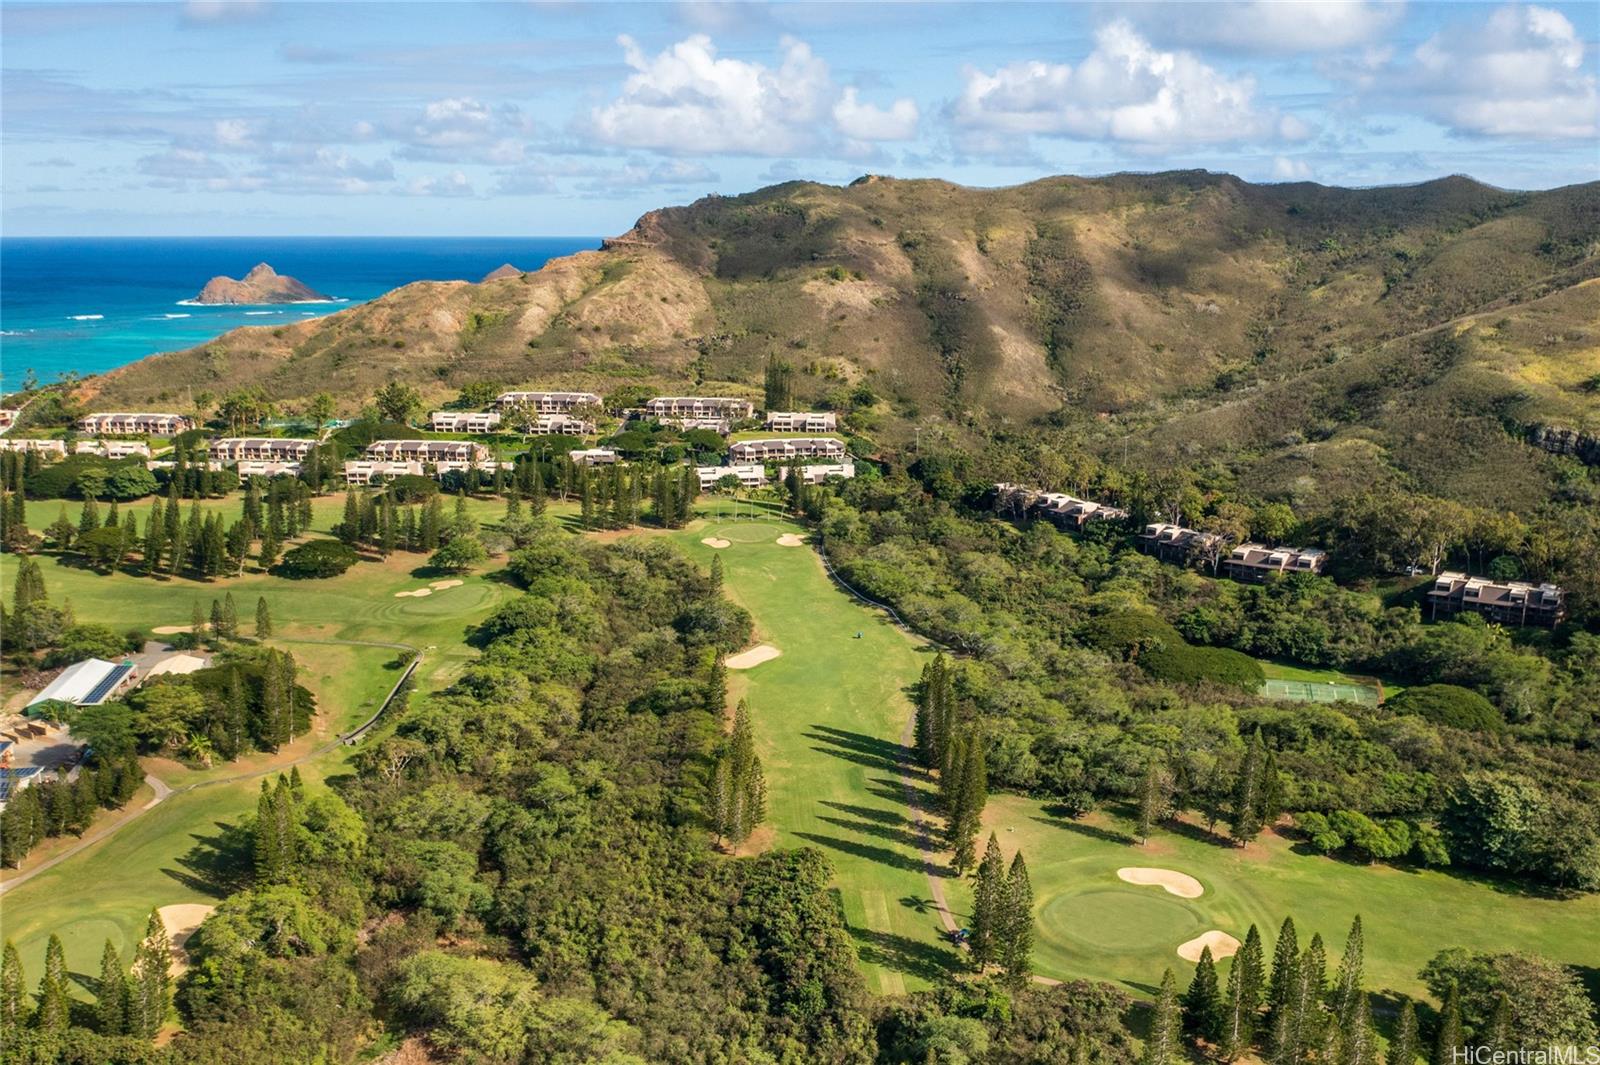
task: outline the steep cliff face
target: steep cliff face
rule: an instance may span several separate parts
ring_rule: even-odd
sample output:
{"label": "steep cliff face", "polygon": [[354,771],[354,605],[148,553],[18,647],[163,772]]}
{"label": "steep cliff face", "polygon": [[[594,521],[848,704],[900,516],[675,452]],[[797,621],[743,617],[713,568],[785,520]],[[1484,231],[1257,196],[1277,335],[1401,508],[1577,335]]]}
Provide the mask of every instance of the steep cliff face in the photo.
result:
{"label": "steep cliff face", "polygon": [[1600,435],[1558,426],[1534,426],[1528,430],[1529,443],[1553,454],[1573,457],[1590,466],[1600,466]]}
{"label": "steep cliff face", "polygon": [[[796,366],[800,397],[813,402],[864,383],[881,400],[874,435],[889,445],[933,424],[956,434],[1051,419],[1124,454],[1251,463],[1264,488],[1296,494],[1390,478],[1475,498],[1554,476],[1528,466],[1557,461],[1504,430],[1504,425],[1565,425],[1592,432],[1600,400],[1582,384],[1600,374],[1600,184],[1515,194],[1456,177],[1409,188],[1349,190],[1310,185],[1253,185],[1224,174],[1181,173],[1049,179],[1009,189],[969,189],[939,181],[874,178],[844,188],[798,182],[651,212],[599,250],[552,261],[536,273],[497,271],[481,284],[413,283],[361,307],[286,328],[238,330],[191,351],[159,356],[85,384],[95,403],[150,403],[183,383],[215,393],[251,384],[288,403],[328,389],[353,409],[390,379],[406,379],[438,399],[469,382],[572,385],[604,393],[623,385],[669,388],[757,387],[769,357]],[[1469,455],[1505,475],[1462,482],[1463,463],[1435,469],[1448,455]],[[1419,432],[1446,443],[1430,452],[1411,443]]]}
{"label": "steep cliff face", "polygon": [[224,276],[213,277],[195,298],[195,302],[202,304],[263,304],[320,301],[330,299],[293,278],[277,274],[269,264],[261,263],[250,270],[243,279],[235,279]]}

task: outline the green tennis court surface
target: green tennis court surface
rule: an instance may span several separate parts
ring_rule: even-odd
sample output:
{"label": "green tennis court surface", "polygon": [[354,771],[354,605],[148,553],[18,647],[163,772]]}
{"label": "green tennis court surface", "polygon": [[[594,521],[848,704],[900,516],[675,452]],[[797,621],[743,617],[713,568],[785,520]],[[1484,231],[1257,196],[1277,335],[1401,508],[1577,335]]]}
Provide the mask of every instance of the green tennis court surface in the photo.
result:
{"label": "green tennis court surface", "polygon": [[1342,701],[1356,703],[1367,706],[1376,706],[1379,702],[1379,694],[1376,688],[1362,685],[1333,682],[1293,680],[1272,678],[1264,681],[1260,692],[1268,698],[1307,702],[1319,702],[1328,703]]}

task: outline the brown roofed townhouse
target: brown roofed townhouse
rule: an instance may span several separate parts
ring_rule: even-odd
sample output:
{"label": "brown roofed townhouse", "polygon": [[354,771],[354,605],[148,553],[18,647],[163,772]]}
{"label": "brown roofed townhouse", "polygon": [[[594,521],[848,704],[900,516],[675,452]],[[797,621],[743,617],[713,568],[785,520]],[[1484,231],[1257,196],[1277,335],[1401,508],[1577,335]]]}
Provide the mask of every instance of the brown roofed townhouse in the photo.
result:
{"label": "brown roofed townhouse", "polygon": [[213,440],[209,447],[209,455],[212,460],[225,463],[234,463],[242,461],[273,462],[301,462],[317,442],[308,438],[246,438],[224,437]]}
{"label": "brown roofed townhouse", "polygon": [[798,412],[768,411],[765,416],[765,428],[772,431],[785,432],[827,433],[837,430],[837,418],[835,412]]}
{"label": "brown roofed townhouse", "polygon": [[453,432],[486,433],[498,428],[502,419],[502,414],[498,412],[455,412],[438,411],[430,413],[430,426],[434,431]]}
{"label": "brown roofed townhouse", "polygon": [[1167,562],[1188,563],[1194,556],[1214,549],[1221,542],[1221,536],[1167,523],[1153,523],[1147,525],[1137,538],[1141,549]]}
{"label": "brown roofed townhouse", "polygon": [[366,458],[373,460],[416,462],[486,462],[490,456],[488,450],[481,445],[470,441],[405,439],[407,440],[376,440],[366,448]]}
{"label": "brown roofed townhouse", "polygon": [[97,435],[142,435],[173,436],[193,428],[192,420],[182,415],[165,413],[111,412],[87,415],[78,421],[77,426],[80,431]]}
{"label": "brown roofed townhouse", "polygon": [[734,397],[656,397],[646,401],[645,408],[650,415],[660,417],[671,417],[728,418],[732,419],[747,418],[753,414],[754,406],[752,401]]}
{"label": "brown roofed townhouse", "polygon": [[529,408],[540,413],[566,413],[579,406],[600,406],[603,401],[601,396],[588,392],[532,391],[509,391],[498,395],[494,405],[504,408],[512,407]]}
{"label": "brown roofed townhouse", "polygon": [[1270,579],[1292,573],[1320,573],[1326,564],[1327,556],[1321,549],[1286,547],[1271,548],[1257,543],[1246,543],[1235,547],[1228,557],[1222,560],[1221,567],[1223,575],[1242,582],[1263,583]]}
{"label": "brown roofed townhouse", "polygon": [[798,457],[838,459],[844,458],[847,449],[842,441],[831,437],[800,437],[750,440],[734,443],[729,450],[730,461],[754,462],[781,461]]}
{"label": "brown roofed townhouse", "polygon": [[1464,611],[1477,613],[1496,623],[1508,625],[1554,627],[1564,620],[1567,613],[1564,590],[1558,585],[1547,583],[1537,585],[1519,581],[1497,581],[1484,577],[1470,577],[1463,573],[1446,571],[1439,574],[1426,594],[1431,618],[1451,617]]}

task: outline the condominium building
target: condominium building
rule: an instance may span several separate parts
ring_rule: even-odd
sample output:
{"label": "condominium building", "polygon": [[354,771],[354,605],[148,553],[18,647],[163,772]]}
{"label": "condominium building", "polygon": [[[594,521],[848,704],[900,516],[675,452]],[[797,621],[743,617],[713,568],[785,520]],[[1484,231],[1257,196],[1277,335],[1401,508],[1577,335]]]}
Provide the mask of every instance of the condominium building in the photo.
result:
{"label": "condominium building", "polygon": [[66,444],[62,440],[54,439],[6,438],[0,440],[0,450],[27,452],[28,451],[65,456],[67,452]]}
{"label": "condominium building", "polygon": [[538,416],[532,425],[528,426],[526,430],[530,435],[559,435],[582,436],[594,434],[595,424],[563,413],[545,413]]}
{"label": "condominium building", "polygon": [[375,460],[418,462],[476,461],[482,463],[489,459],[489,451],[481,445],[470,441],[436,440],[379,440],[369,445],[366,450],[366,458]]}
{"label": "condominium building", "polygon": [[1204,554],[1219,548],[1222,538],[1216,534],[1207,533],[1167,523],[1153,523],[1146,526],[1138,538],[1140,548],[1164,561],[1185,563],[1198,554]]}
{"label": "condominium building", "polygon": [[691,397],[655,397],[646,402],[645,409],[650,415],[659,417],[678,416],[712,417],[733,419],[748,418],[753,414],[754,404],[749,400],[733,397]]}
{"label": "condominium building", "polygon": [[835,412],[796,412],[768,411],[765,416],[765,428],[773,431],[818,433],[833,432],[837,427],[837,418]]}
{"label": "condominium building", "polygon": [[0,433],[3,433],[11,428],[15,423],[21,412],[20,409],[14,409],[0,408]]}
{"label": "condominium building", "polygon": [[566,413],[579,406],[601,406],[602,396],[588,392],[524,391],[508,391],[498,396],[495,402],[500,408],[515,407],[530,408],[541,413]]}
{"label": "condominium building", "polygon": [[1095,501],[1083,499],[1064,493],[1049,492],[1025,486],[1002,482],[995,485],[995,511],[1015,518],[1040,517],[1060,527],[1079,531],[1092,521],[1111,520],[1126,520],[1130,514],[1124,509]]}
{"label": "condominium building", "polygon": [[248,459],[237,461],[234,468],[240,478],[259,476],[265,477],[288,476],[298,476],[302,469],[302,463],[298,461],[284,460],[257,460]]}
{"label": "condominium building", "polygon": [[478,463],[456,460],[447,460],[434,463],[433,468],[435,476],[450,472],[460,472],[464,473],[474,469],[485,475],[493,474],[500,468],[500,464],[493,460]]}
{"label": "condominium building", "polygon": [[730,461],[760,462],[779,461],[801,457],[826,458],[843,458],[847,452],[844,443],[833,437],[800,437],[749,440],[735,443],[729,449]]}
{"label": "condominium building", "polygon": [[1431,618],[1450,617],[1464,611],[1477,613],[1497,623],[1510,625],[1554,627],[1564,620],[1567,613],[1564,589],[1552,583],[1533,584],[1519,581],[1497,581],[1483,577],[1470,577],[1463,573],[1446,571],[1438,575],[1426,595]]}
{"label": "condominium building", "polygon": [[315,440],[307,438],[241,438],[225,437],[214,439],[209,446],[209,454],[212,459],[225,463],[245,461],[265,461],[269,462],[302,461],[316,444]]}
{"label": "condominium building", "polygon": [[502,420],[502,414],[498,412],[459,412],[437,411],[430,414],[430,426],[434,431],[453,432],[486,433],[492,431],[499,426]]}
{"label": "condominium building", "polygon": [[1239,581],[1262,583],[1272,578],[1292,573],[1320,573],[1326,564],[1327,552],[1314,548],[1279,547],[1274,549],[1255,542],[1238,545],[1221,564],[1223,574]]}
{"label": "condominium building", "polygon": [[418,461],[371,459],[344,462],[344,476],[347,484],[356,485],[368,485],[379,479],[388,479],[399,476],[408,475],[421,476],[424,472],[423,464]]}
{"label": "condominium building", "polygon": [[708,416],[686,416],[670,416],[658,417],[654,419],[664,425],[669,425],[684,431],[697,430],[707,430],[726,437],[730,431],[731,424],[727,418]]}
{"label": "condominium building", "polygon": [[168,413],[111,412],[92,414],[80,419],[77,424],[80,431],[96,435],[145,435],[172,436],[193,428],[192,420],[184,416]]}
{"label": "condominium building", "polygon": [[72,449],[75,454],[92,454],[115,460],[135,456],[149,457],[151,453],[150,447],[142,441],[124,441],[107,440],[103,441],[77,441]]}
{"label": "condominium building", "polygon": [[849,461],[837,464],[815,464],[799,466],[802,482],[809,485],[821,483],[830,477],[838,477],[848,479],[855,477],[855,466]]}
{"label": "condominium building", "polygon": [[590,467],[613,464],[618,461],[618,455],[614,450],[606,448],[576,449],[568,453],[568,459],[577,466]]}
{"label": "condominium building", "polygon": [[751,488],[760,487],[768,483],[764,466],[756,464],[731,464],[726,466],[700,466],[695,468],[701,491],[707,491],[716,485],[723,477],[732,476],[739,480],[741,487]]}

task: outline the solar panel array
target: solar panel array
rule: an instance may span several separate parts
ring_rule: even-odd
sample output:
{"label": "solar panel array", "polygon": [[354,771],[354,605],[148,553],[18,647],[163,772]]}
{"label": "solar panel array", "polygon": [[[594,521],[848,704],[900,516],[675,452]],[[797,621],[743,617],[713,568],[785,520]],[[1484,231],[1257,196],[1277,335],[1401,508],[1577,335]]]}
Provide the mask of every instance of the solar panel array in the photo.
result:
{"label": "solar panel array", "polygon": [[41,767],[25,767],[21,768],[10,768],[0,769],[0,803],[4,803],[9,800],[13,791],[18,790],[25,785],[26,780],[41,772]]}
{"label": "solar panel array", "polygon": [[108,695],[134,668],[132,663],[124,662],[109,673],[94,687],[83,701],[83,705],[93,705],[98,703]]}

